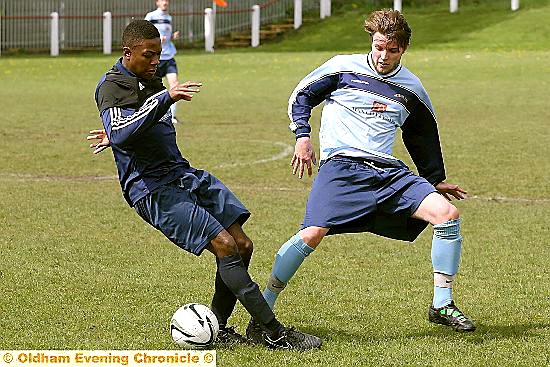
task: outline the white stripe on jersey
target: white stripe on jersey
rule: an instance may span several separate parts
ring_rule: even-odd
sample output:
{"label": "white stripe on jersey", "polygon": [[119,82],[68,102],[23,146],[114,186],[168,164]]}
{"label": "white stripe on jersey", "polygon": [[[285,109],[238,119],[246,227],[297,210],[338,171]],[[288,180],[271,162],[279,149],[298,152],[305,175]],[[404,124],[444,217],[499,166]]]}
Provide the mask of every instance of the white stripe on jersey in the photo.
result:
{"label": "white stripe on jersey", "polygon": [[149,114],[152,110],[158,106],[159,102],[157,98],[162,94],[166,92],[166,90],[163,90],[149,97],[140,108],[130,115],[126,116],[122,116],[122,112],[121,108],[115,107],[110,108],[109,110],[111,121],[112,130],[119,130],[132,124],[140,120],[145,116]]}

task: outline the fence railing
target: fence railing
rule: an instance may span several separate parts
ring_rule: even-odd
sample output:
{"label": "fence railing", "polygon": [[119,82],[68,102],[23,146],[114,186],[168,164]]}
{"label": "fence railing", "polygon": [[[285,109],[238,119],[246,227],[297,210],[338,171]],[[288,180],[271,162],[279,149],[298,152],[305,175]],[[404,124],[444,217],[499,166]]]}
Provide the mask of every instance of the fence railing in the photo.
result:
{"label": "fence railing", "polygon": [[[449,11],[452,13],[456,13],[458,10],[459,4],[459,0],[449,0]],[[520,5],[520,0],[510,0],[510,7],[512,11],[515,11],[519,9]],[[393,3],[393,8],[397,10],[402,11],[402,7],[403,1],[401,0],[394,0]]]}
{"label": "fence railing", "polygon": [[[112,47],[119,47],[123,28],[133,19],[143,19],[146,13],[155,9],[154,0],[97,0],[93,1],[71,0],[0,0],[0,52],[9,50],[46,51],[51,47],[51,31],[52,13],[57,13],[59,46],[60,51],[93,49],[102,50],[104,46],[104,12],[111,13],[112,28]],[[261,9],[260,24],[271,23],[293,18],[294,0],[229,0],[227,8],[217,8],[215,19],[215,35],[220,36],[231,32],[250,28],[252,5],[259,5]],[[202,44],[205,36],[204,19],[205,8],[213,8],[212,0],[186,0],[184,1],[171,1],[170,12],[173,18],[173,29],[180,31],[181,37],[175,44],[179,47]],[[320,0],[302,0],[303,12],[319,11],[321,6]]]}
{"label": "fence railing", "polygon": [[[0,53],[11,50],[42,51],[50,50],[52,54],[56,54],[61,50],[103,49],[105,54],[113,47],[119,47],[122,31],[132,19],[142,19],[146,13],[154,9],[154,0],[95,0],[91,1],[73,0],[0,0]],[[228,7],[216,9],[211,0],[172,1],[170,11],[173,17],[173,30],[179,30],[182,37],[175,44],[180,47],[212,42],[215,37],[233,32],[251,28],[253,16],[253,5],[259,6],[260,24],[277,22],[281,20],[294,18],[295,29],[301,24],[301,12],[319,11],[320,19],[330,15],[331,0],[300,0],[298,5],[297,0],[236,0],[228,1]],[[451,14],[458,11],[459,0],[448,0]],[[512,12],[520,8],[520,0],[509,0]],[[206,8],[213,8],[212,17],[209,21],[205,20],[205,12]],[[402,0],[393,0],[393,7],[399,11],[402,7]],[[109,14],[110,29],[107,38],[105,14]],[[208,21],[213,26],[205,32],[205,25]],[[205,41],[205,33],[214,38]],[[381,0],[372,0],[375,5]],[[105,41],[110,38],[110,43]]]}

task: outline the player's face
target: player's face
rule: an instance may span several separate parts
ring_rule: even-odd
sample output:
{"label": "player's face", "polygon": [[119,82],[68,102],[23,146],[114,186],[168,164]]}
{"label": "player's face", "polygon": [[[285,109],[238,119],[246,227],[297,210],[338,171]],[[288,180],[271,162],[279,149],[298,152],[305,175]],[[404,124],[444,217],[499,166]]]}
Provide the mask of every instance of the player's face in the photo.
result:
{"label": "player's face", "polygon": [[169,6],[169,0],[157,0],[156,2],[156,6],[161,10],[163,11],[167,11]]}
{"label": "player's face", "polygon": [[405,51],[405,48],[399,46],[395,40],[389,41],[386,36],[378,32],[373,35],[371,53],[374,66],[379,74],[387,74],[393,71],[399,64],[402,56]]}
{"label": "player's face", "polygon": [[149,80],[154,77],[157,67],[160,62],[161,46],[160,38],[156,38],[154,39],[145,39],[139,44],[135,45],[131,48],[125,47],[123,61],[126,68],[141,78]]}

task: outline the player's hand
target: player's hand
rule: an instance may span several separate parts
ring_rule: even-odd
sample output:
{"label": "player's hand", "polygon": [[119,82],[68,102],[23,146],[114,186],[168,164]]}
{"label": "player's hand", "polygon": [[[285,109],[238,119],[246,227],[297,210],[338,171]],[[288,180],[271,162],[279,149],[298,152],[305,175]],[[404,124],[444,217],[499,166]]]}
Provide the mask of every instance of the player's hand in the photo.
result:
{"label": "player's hand", "polygon": [[181,32],[178,31],[174,32],[172,36],[172,40],[176,40],[180,38],[180,33]]}
{"label": "player's hand", "polygon": [[89,131],[89,135],[87,136],[87,140],[93,140],[95,141],[90,144],[90,148],[94,149],[92,154],[97,154],[108,148],[110,146],[110,142],[104,129],[101,129],[97,130],[93,130]]}
{"label": "player's hand", "polygon": [[194,93],[199,93],[200,89],[192,87],[201,87],[202,83],[190,81],[184,82],[186,83],[176,85],[169,90],[170,97],[175,101],[178,101],[182,99],[190,102],[193,97]]}
{"label": "player's hand", "polygon": [[293,173],[295,176],[297,172],[300,179],[303,177],[304,170],[307,168],[308,177],[312,175],[312,164],[316,166],[316,158],[314,150],[309,137],[301,137],[296,140],[295,150],[292,158],[290,163],[293,167]]}
{"label": "player's hand", "polygon": [[448,201],[452,201],[453,197],[458,200],[465,199],[467,198],[467,192],[456,184],[452,184],[444,182],[442,182],[436,185],[437,191],[443,195]]}

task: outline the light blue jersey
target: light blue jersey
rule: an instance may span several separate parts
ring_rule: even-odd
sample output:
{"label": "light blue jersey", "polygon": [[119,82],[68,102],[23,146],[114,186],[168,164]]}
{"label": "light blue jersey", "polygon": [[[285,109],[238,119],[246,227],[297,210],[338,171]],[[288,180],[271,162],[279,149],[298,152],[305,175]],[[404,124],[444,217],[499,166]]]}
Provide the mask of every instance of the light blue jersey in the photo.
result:
{"label": "light blue jersey", "polygon": [[392,153],[398,127],[403,130],[403,140],[421,176],[432,183],[440,181],[444,175],[444,169],[435,115],[428,95],[418,78],[402,65],[387,75],[377,73],[370,54],[357,54],[353,55],[338,55],[329,60],[305,77],[294,90],[289,100],[288,112],[291,122],[289,128],[298,136],[309,136],[311,129],[309,122],[312,108],[325,101],[322,112],[320,134],[320,160],[326,160],[336,155],[367,158],[390,164],[399,160]]}
{"label": "light blue jersey", "polygon": [[161,55],[160,60],[168,60],[174,58],[177,52],[174,44],[172,41],[172,19],[171,15],[167,12],[165,12],[159,9],[155,10],[146,14],[145,19],[149,21],[155,25],[161,35],[161,39],[166,40],[162,44],[162,51]]}

